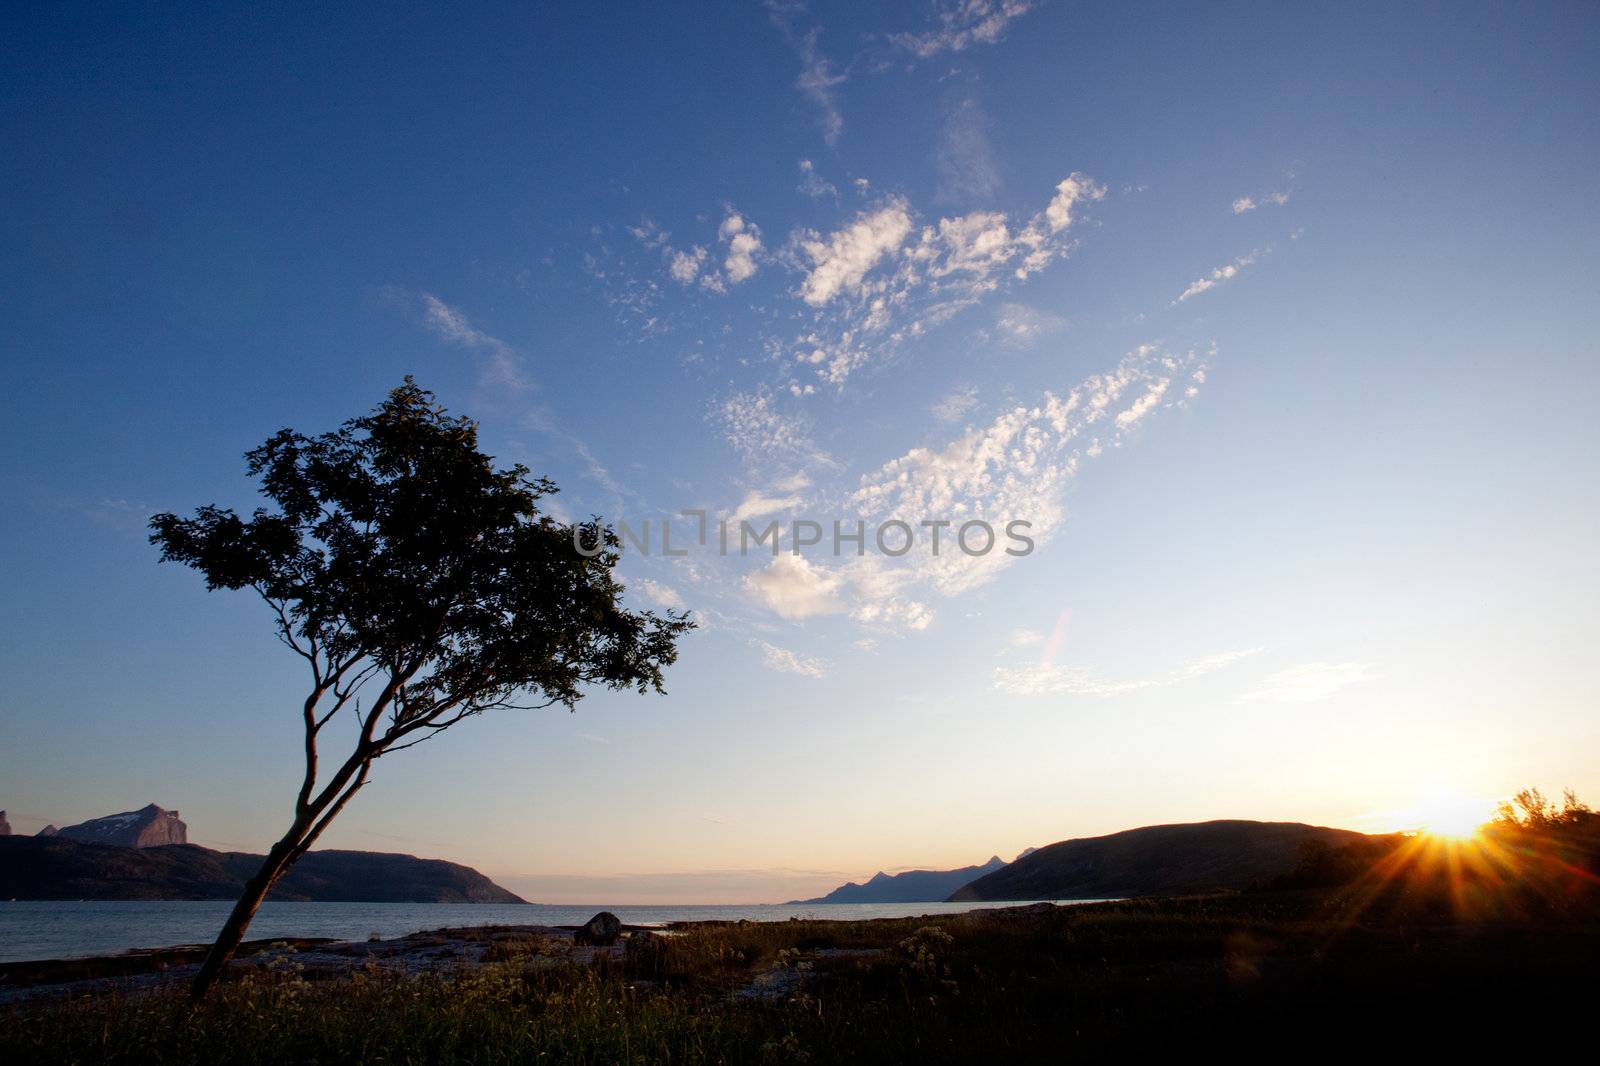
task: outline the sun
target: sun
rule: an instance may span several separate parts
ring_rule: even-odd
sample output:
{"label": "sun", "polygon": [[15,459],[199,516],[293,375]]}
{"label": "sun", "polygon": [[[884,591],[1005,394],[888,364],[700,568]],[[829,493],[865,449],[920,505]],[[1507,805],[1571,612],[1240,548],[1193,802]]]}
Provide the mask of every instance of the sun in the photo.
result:
{"label": "sun", "polygon": [[1436,791],[1425,795],[1422,800],[1410,813],[1415,827],[1433,836],[1456,840],[1472,838],[1490,817],[1489,805],[1483,801],[1455,791]]}

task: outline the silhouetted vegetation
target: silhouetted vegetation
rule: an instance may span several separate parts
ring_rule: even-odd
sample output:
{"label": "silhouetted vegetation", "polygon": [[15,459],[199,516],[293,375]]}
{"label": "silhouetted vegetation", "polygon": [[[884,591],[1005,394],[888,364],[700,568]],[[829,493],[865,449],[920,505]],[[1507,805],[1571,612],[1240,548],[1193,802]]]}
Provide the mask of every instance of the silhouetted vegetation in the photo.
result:
{"label": "silhouetted vegetation", "polygon": [[[279,640],[306,663],[311,687],[297,712],[304,729],[304,770],[290,825],[250,879],[193,986],[197,1000],[210,989],[272,885],[302,856],[365,783],[377,758],[422,743],[470,717],[506,708],[576,704],[587,685],[661,692],[664,669],[676,659],[676,640],[692,625],[683,614],[628,611],[613,572],[621,553],[615,532],[597,520],[569,526],[540,511],[539,501],[557,488],[518,465],[499,471],[477,445],[477,424],[449,414],[409,378],[371,413],[314,438],[285,428],[247,455],[249,472],[277,509],[258,508],[248,519],[218,505],[200,508],[191,518],[159,513],[149,523],[163,559],[198,569],[209,589],[252,590],[269,606]],[[353,719],[354,745],[324,778],[319,763],[324,730],[335,720]]]}
{"label": "silhouetted vegetation", "polygon": [[1535,789],[1527,789],[1502,806],[1497,816],[1468,838],[1457,839],[1422,833],[1367,837],[1343,845],[1316,841],[1307,846],[1296,870],[1270,883],[1271,890],[1314,889],[1324,891],[1348,908],[1428,914],[1464,920],[1525,919],[1600,914],[1600,817],[1568,791],[1559,807]]}
{"label": "silhouetted vegetation", "polygon": [[[373,967],[354,977],[328,978],[285,954],[275,965],[224,985],[195,1012],[177,992],[87,1000],[17,1011],[0,1026],[0,1061],[250,1063],[314,1062],[1008,1062],[1211,1049],[1247,1057],[1292,1048],[1422,1048],[1483,1047],[1494,1024],[1511,1026],[1521,1050],[1532,1056],[1582,1024],[1592,961],[1600,950],[1600,926],[1565,922],[1484,923],[1396,920],[1393,915],[1337,919],[1317,893],[1284,893],[1121,903],[857,923],[805,922],[707,925],[673,936],[642,935],[620,955],[576,963],[535,936],[495,938],[491,963],[456,973],[410,976]],[[1538,1024],[1516,1025],[1503,1013],[1510,991],[1539,988]]]}

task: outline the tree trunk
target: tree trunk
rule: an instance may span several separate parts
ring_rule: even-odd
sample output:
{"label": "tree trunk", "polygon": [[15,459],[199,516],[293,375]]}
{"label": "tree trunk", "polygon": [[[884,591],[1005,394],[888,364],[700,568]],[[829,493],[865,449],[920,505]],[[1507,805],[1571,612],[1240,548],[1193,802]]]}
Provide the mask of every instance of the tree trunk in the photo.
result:
{"label": "tree trunk", "polygon": [[250,923],[273,884],[290,865],[295,850],[311,826],[297,821],[287,834],[271,849],[257,872],[246,884],[219,935],[207,955],[191,987],[190,998],[192,1003],[198,1003],[204,999],[219,980],[223,971],[236,952]]}

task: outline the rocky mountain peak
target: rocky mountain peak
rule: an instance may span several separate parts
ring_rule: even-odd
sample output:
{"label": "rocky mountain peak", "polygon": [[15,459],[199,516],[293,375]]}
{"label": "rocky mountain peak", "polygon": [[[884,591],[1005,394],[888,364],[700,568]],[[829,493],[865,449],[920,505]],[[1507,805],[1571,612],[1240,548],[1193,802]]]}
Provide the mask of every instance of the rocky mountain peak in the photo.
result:
{"label": "rocky mountain peak", "polygon": [[138,810],[110,815],[61,828],[57,834],[64,838],[86,842],[138,848],[187,843],[187,825],[180,819],[178,810],[166,810],[153,803]]}

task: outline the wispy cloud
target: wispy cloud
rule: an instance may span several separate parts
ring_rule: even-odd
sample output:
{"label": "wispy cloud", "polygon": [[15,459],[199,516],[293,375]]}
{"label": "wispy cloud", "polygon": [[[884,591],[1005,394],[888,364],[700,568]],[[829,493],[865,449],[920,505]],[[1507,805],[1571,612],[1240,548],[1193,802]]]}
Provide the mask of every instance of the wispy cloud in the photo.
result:
{"label": "wispy cloud", "polygon": [[[1062,525],[1065,492],[1083,460],[1119,445],[1153,410],[1183,405],[1198,389],[1205,365],[1195,353],[1175,354],[1147,345],[1128,354],[1113,370],[1091,376],[1063,396],[1048,392],[1037,404],[1012,407],[986,424],[969,428],[941,447],[914,449],[862,476],[846,502],[870,528],[894,518],[922,531],[911,551],[900,557],[871,553],[833,564],[788,554],[744,578],[744,587],[755,601],[782,617],[794,619],[847,611],[854,620],[874,629],[901,632],[927,629],[936,619],[930,596],[955,596],[987,583],[1018,557],[1005,553],[1007,527],[1014,519],[1027,523],[1022,535],[1041,545]],[[949,522],[958,515],[961,522],[981,520],[993,527],[999,545],[984,554],[959,550],[959,530]],[[925,522],[944,522],[941,551],[934,553]]]}
{"label": "wispy cloud", "polygon": [[819,174],[813,161],[809,159],[801,159],[798,165],[801,176],[797,191],[812,199],[838,198],[838,188]]}
{"label": "wispy cloud", "polygon": [[978,211],[919,225],[910,204],[902,197],[890,197],[829,234],[802,230],[791,237],[788,258],[804,273],[798,292],[805,305],[821,311],[814,329],[798,338],[794,372],[813,372],[822,384],[840,388],[857,368],[944,321],[1000,288],[1003,282],[1024,280],[1068,252],[1079,207],[1104,197],[1105,188],[1079,172],[1058,182],[1043,209],[1020,221],[1001,211]]}
{"label": "wispy cloud", "polygon": [[[480,388],[499,400],[521,396],[535,387],[524,371],[522,355],[509,344],[477,327],[462,310],[427,292],[410,293],[402,289],[390,288],[382,291],[386,299],[421,307],[422,325],[446,343],[478,352],[485,357],[478,384]],[[524,408],[522,422],[525,427],[548,435],[564,443],[576,455],[588,477],[619,501],[638,496],[615,477],[584,440],[564,428],[549,408],[537,403]]]}
{"label": "wispy cloud", "polygon": [[[987,424],[971,428],[940,448],[916,448],[863,476],[852,499],[867,519],[897,518],[912,523],[960,516],[965,520],[983,519],[1001,531],[1012,519],[1031,522],[1029,535],[1042,543],[1062,520],[1065,490],[1084,459],[1118,443],[1155,408],[1182,405],[1205,365],[1195,353],[1176,354],[1151,346],[1143,346],[1125,356],[1113,370],[1091,376],[1065,394],[1046,393],[1039,403],[1012,407]],[[938,556],[916,551],[897,564],[914,568],[914,579],[927,582],[942,594],[952,595],[987,582],[1015,558],[1000,550],[977,556],[950,550]]]}
{"label": "wispy cloud", "polygon": [[821,27],[798,28],[797,21],[807,14],[806,4],[794,0],[768,0],[766,5],[771,21],[782,33],[800,59],[802,69],[794,85],[819,110],[823,139],[830,147],[836,144],[844,129],[844,120],[839,101],[839,89],[847,80],[847,76],[836,70],[832,62],[821,50],[819,42]]}
{"label": "wispy cloud", "polygon": [[1147,689],[1171,686],[1232,666],[1258,653],[1261,649],[1252,648],[1220,653],[1186,661],[1156,676],[1130,679],[1110,679],[1099,676],[1087,667],[1054,665],[1047,663],[995,668],[994,687],[1003,692],[1022,695],[1057,694],[1092,696],[1114,696]]}
{"label": "wispy cloud", "polygon": [[780,494],[759,489],[750,491],[728,517],[728,521],[733,524],[789,510],[799,506],[804,502],[804,497],[796,493]]}
{"label": "wispy cloud", "polygon": [[959,422],[977,406],[977,389],[972,386],[965,386],[954,389],[931,407],[930,411],[940,422],[951,423]]}
{"label": "wispy cloud", "polygon": [[1019,303],[1008,302],[1000,305],[996,312],[995,332],[1001,342],[1011,347],[1028,348],[1035,346],[1040,339],[1066,327],[1067,321],[1060,316],[1038,310]]}
{"label": "wispy cloud", "polygon": [[945,201],[989,201],[999,192],[1001,184],[999,168],[989,137],[987,117],[976,98],[966,97],[950,107],[945,118],[935,159],[939,182],[936,198]]}
{"label": "wispy cloud", "polygon": [[1318,702],[1329,698],[1345,688],[1371,679],[1376,676],[1372,666],[1364,663],[1343,663],[1309,662],[1290,667],[1267,676],[1258,687],[1244,694],[1241,700],[1292,703]]}
{"label": "wispy cloud", "polygon": [[1266,205],[1280,206],[1288,203],[1290,198],[1288,193],[1279,191],[1264,195],[1260,197],[1250,196],[1245,196],[1235,199],[1231,205],[1232,210],[1235,215],[1240,215]]}
{"label": "wispy cloud", "polygon": [[658,606],[673,610],[680,610],[684,608],[685,602],[679,593],[672,587],[649,578],[643,578],[636,582],[639,588],[649,600]]}
{"label": "wispy cloud", "polygon": [[1008,643],[1012,648],[1024,649],[1040,645],[1044,642],[1045,636],[1042,632],[1026,627],[1016,627],[1009,636]]}
{"label": "wispy cloud", "polygon": [[934,6],[934,27],[923,32],[893,34],[890,40],[921,58],[930,58],[944,52],[959,52],[975,44],[993,44],[999,40],[1010,23],[1033,8],[1032,0],[940,0]]}
{"label": "wispy cloud", "polygon": [[523,371],[521,358],[511,346],[475,327],[461,310],[446,303],[430,293],[418,293],[422,304],[424,325],[437,336],[448,343],[481,352],[485,355],[484,384],[498,389],[525,390],[530,384]]}
{"label": "wispy cloud", "polygon": [[85,504],[80,507],[82,514],[96,524],[118,532],[142,537],[149,533],[149,519],[159,509],[142,503],[138,503],[121,498],[101,498],[94,502]]}
{"label": "wispy cloud", "polygon": [[1206,292],[1226,281],[1233,279],[1245,268],[1255,263],[1266,252],[1258,251],[1238,258],[1229,263],[1214,269],[1209,274],[1195,280],[1172,302],[1174,306],[1191,298]]}
{"label": "wispy cloud", "polygon": [[798,50],[802,63],[802,71],[795,85],[821,110],[821,120],[824,142],[831,147],[836,144],[844,129],[844,119],[838,100],[838,89],[847,79],[844,74],[836,72],[830,60],[820,52],[818,41],[820,29],[812,29],[801,37]]}
{"label": "wispy cloud", "polygon": [[756,641],[757,645],[762,652],[765,665],[772,670],[818,679],[825,677],[828,671],[828,664],[823,660],[801,655],[791,650],[777,646],[765,641]]}

